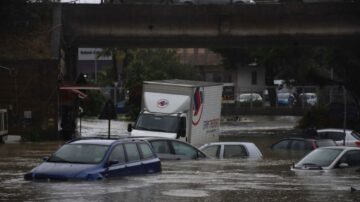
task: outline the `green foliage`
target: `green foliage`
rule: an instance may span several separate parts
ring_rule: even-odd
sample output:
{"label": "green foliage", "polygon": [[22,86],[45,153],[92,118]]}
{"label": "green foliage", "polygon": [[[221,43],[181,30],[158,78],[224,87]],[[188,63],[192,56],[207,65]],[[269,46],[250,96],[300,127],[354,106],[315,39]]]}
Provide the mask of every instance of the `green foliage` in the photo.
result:
{"label": "green foliage", "polygon": [[101,113],[102,109],[103,103],[105,103],[105,98],[101,91],[98,91],[90,90],[85,93],[88,95],[88,98],[84,100],[82,104],[81,105],[83,108],[84,112],[84,116],[97,116]]}
{"label": "green foliage", "polygon": [[317,128],[336,127],[332,124],[336,123],[336,120],[333,118],[328,116],[328,110],[324,107],[315,107],[317,108],[313,108],[306,113],[300,120],[297,126],[299,128],[308,128],[316,126]]}

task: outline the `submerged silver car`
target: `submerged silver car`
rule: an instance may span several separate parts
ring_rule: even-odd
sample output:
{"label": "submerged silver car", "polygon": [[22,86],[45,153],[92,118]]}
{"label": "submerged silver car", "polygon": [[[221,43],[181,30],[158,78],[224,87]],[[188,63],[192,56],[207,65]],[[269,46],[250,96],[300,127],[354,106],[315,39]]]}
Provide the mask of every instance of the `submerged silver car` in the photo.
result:
{"label": "submerged silver car", "polygon": [[245,158],[258,159],[262,158],[262,154],[261,152],[255,144],[250,142],[215,142],[211,143],[205,144],[200,147],[199,146],[199,150],[203,151],[204,153],[214,158],[221,159]]}
{"label": "submerged silver car", "polygon": [[329,170],[333,169],[356,168],[360,168],[360,148],[355,147],[337,146],[331,147],[324,147],[314,150],[307,155],[297,163],[291,167],[291,170]]}

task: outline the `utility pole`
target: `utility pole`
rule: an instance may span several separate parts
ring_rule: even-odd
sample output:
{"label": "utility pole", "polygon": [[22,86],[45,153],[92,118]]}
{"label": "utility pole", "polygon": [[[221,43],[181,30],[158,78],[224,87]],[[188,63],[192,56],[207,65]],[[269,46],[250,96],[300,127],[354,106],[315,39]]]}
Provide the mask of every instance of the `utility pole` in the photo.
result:
{"label": "utility pole", "polygon": [[345,86],[343,86],[343,90],[344,104],[344,111],[343,126],[344,133],[343,144],[345,146],[346,133],[346,129],[347,125],[346,127],[347,117],[347,97],[346,93],[347,94]]}

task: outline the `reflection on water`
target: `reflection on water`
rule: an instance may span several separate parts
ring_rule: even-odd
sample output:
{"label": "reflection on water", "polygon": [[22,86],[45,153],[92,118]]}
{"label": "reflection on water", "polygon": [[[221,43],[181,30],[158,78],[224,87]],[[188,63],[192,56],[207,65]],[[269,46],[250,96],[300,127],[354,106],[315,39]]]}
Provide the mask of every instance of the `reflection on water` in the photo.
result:
{"label": "reflection on water", "polygon": [[[300,158],[299,154],[293,155],[274,153],[268,148],[274,141],[292,131],[271,132],[251,134],[242,131],[224,134],[220,139],[230,141],[251,141],[256,143],[264,154],[264,159],[255,161],[251,160],[216,160],[169,162],[163,162],[163,172],[159,174],[142,176],[135,176],[91,182],[83,181],[57,182],[29,182],[23,180],[23,174],[41,162],[42,157],[47,156],[61,146],[63,142],[25,143],[0,145],[0,200],[29,201],[137,201],[265,201],[356,201],[360,196],[358,192],[350,193],[350,186],[359,188],[360,173],[328,172],[294,172],[289,170],[290,165]],[[93,123],[85,122],[83,130],[84,134],[96,133],[93,131],[104,131],[103,135],[107,135],[107,123],[103,126],[97,122]],[[91,125],[97,124],[102,126],[96,129],[91,129]]]}

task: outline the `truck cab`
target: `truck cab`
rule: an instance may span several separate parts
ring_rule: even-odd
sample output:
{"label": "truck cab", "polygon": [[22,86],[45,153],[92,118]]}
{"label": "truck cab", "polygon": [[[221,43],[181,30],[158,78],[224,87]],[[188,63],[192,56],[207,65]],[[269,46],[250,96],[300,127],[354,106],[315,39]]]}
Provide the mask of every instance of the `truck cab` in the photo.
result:
{"label": "truck cab", "polygon": [[174,114],[170,114],[152,113],[144,111],[140,113],[138,118],[134,126],[130,125],[128,130],[132,132],[132,136],[159,136],[169,138],[178,139],[186,137],[186,115],[181,113]]}

